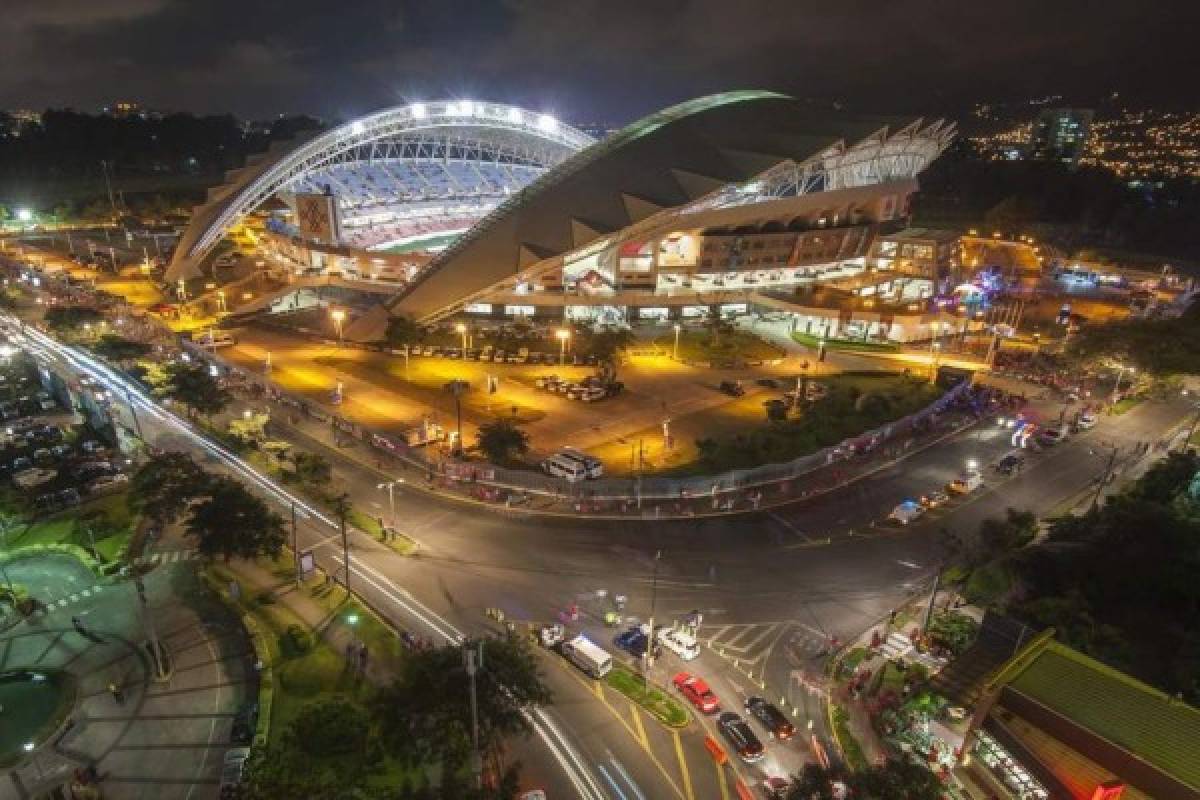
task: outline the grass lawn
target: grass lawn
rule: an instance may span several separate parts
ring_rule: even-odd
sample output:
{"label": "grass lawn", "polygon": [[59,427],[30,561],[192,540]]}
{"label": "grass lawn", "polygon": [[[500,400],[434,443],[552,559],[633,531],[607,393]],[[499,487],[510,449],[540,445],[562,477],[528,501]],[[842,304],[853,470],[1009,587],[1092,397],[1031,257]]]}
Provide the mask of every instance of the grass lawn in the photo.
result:
{"label": "grass lawn", "polygon": [[1143,398],[1136,396],[1129,396],[1120,400],[1111,407],[1111,413],[1114,415],[1120,415],[1125,413],[1137,406],[1141,403]]}
{"label": "grass lawn", "polygon": [[[715,344],[709,330],[682,330],[679,337],[678,356],[683,361],[728,363],[736,360],[757,361],[781,358],[784,354],[782,350],[755,335],[742,331],[723,332]],[[675,337],[672,331],[655,338],[652,343],[669,355],[675,353]]]}
{"label": "grass lawn", "polygon": [[[737,436],[770,435],[774,432],[765,414],[764,401],[781,396],[781,390],[756,391],[748,385],[748,394],[725,403],[671,418],[670,427],[674,442],[671,451],[665,450],[661,425],[655,425],[601,444],[589,446],[587,450],[605,463],[606,474],[626,477],[635,473],[637,451],[640,440],[643,456],[643,474],[690,475],[716,472],[728,468],[718,465],[714,468],[702,464],[697,441],[708,438],[721,442],[733,442]],[[932,401],[938,392],[924,382],[915,382],[899,373],[885,372],[850,372],[831,376],[822,376],[813,380],[835,387],[853,388],[863,393],[886,393],[900,398],[899,404],[914,410]],[[796,458],[820,448],[808,447],[788,453],[786,458]],[[790,387],[791,381],[785,379],[784,384]]]}
{"label": "grass lawn", "polygon": [[635,702],[666,725],[676,728],[684,727],[688,721],[687,711],[665,692],[652,684],[644,685],[641,677],[624,666],[615,666],[605,677],[606,683]]}
{"label": "grass lawn", "polygon": [[[865,341],[843,339],[825,338],[825,346],[831,350],[859,351],[868,352],[896,352],[900,349],[899,345],[889,342]],[[810,334],[799,332],[794,332],[790,335],[797,343],[817,349],[821,341],[820,337]]]}
{"label": "grass lawn", "polygon": [[844,709],[836,706],[832,714],[835,737],[845,756],[848,765],[852,771],[861,771],[866,769],[869,765],[861,746],[850,730],[848,722],[848,716]]}
{"label": "grass lawn", "polygon": [[126,491],[99,497],[71,510],[16,527],[8,536],[8,545],[13,548],[41,544],[73,544],[90,551],[92,539],[79,521],[82,515],[95,515],[95,520],[91,526],[97,551],[101,559],[111,562],[117,560],[130,540],[134,526],[134,519],[126,504]]}

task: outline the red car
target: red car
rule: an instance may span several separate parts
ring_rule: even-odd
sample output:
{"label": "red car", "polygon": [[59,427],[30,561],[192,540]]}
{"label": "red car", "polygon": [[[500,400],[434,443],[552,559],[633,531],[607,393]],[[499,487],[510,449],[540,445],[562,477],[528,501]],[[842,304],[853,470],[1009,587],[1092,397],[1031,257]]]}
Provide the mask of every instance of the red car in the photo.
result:
{"label": "red car", "polygon": [[697,709],[706,714],[717,713],[720,709],[719,700],[705,681],[686,672],[680,672],[674,676],[673,681],[675,688],[683,694]]}

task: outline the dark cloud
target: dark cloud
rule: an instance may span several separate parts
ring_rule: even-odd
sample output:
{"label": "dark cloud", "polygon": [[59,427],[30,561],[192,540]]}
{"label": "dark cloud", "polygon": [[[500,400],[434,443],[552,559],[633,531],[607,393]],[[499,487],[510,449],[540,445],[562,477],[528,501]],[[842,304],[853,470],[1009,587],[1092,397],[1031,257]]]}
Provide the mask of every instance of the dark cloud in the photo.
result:
{"label": "dark cloud", "polygon": [[1115,89],[1139,101],[1195,105],[1200,59],[1190,37],[1200,28],[1200,3],[1190,0],[1132,3],[1127,0],[1012,0],[1004,4],[962,0],[841,0],[443,0],[7,0],[0,22],[6,67],[0,74],[0,106],[96,106],[126,96],[156,107],[235,112],[249,117],[296,110],[343,117],[403,99],[455,96],[483,97],[550,109],[577,119],[622,119],[692,95],[737,87],[766,87],[876,110],[947,111],[974,100],[1060,92],[1086,100]]}

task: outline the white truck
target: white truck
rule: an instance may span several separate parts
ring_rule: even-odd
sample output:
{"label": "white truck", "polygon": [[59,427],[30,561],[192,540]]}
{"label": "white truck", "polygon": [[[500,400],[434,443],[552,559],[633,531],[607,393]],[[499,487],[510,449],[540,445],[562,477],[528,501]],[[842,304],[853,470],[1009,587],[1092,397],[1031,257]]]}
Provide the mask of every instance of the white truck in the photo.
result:
{"label": "white truck", "polygon": [[564,641],[561,645],[561,649],[564,656],[584,672],[595,679],[600,679],[612,669],[612,658],[605,650],[592,642],[585,636],[581,634],[568,641]]}

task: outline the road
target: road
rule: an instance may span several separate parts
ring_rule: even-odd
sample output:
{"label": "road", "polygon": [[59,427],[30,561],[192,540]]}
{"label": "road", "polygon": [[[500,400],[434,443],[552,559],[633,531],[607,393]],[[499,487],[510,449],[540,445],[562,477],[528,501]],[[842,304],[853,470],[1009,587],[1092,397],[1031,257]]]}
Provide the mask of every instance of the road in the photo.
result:
{"label": "road", "polygon": [[[584,606],[584,628],[598,637],[612,635],[599,624],[598,590],[628,595],[627,615],[640,621],[650,616],[655,552],[662,552],[654,601],[656,619],[670,621],[698,609],[705,617],[701,633],[709,649],[692,668],[709,678],[729,707],[761,681],[768,696],[798,710],[802,729],[810,718],[819,734],[821,706],[799,681],[818,672],[828,636],[846,640],[869,628],[910,594],[923,589],[939,559],[939,528],[968,528],[1010,506],[1045,511],[1083,494],[1104,468],[1101,441],[1125,445],[1156,438],[1188,412],[1183,401],[1139,406],[1032,459],[1022,474],[1004,480],[989,474],[987,487],[908,528],[879,524],[896,502],[946,484],[970,458],[987,464],[1009,449],[1008,432],[989,423],[886,468],[842,493],[762,515],[679,522],[536,520],[479,512],[404,486],[396,494],[397,514],[422,547],[419,557],[403,558],[364,534],[351,539],[351,587],[398,626],[434,633],[443,642],[486,630],[485,608],[498,607],[514,620],[546,621],[574,601]],[[694,723],[677,738],[615,696],[596,689],[556,658],[547,655],[544,668],[559,699],[554,708],[537,716],[533,743],[517,747],[531,778],[557,797],[720,797],[731,793],[731,770],[718,770],[700,747],[709,722]],[[148,440],[201,453],[212,466],[233,472],[281,505],[301,508],[300,546],[315,549],[319,564],[339,573],[342,557],[329,517],[260,476],[230,454],[201,438],[135,391],[134,398]],[[386,497],[374,487],[386,476],[344,451],[328,450],[360,507],[381,509]],[[111,384],[125,384],[106,367],[35,334],[32,349]],[[743,774],[792,768],[804,758],[804,742],[770,746],[771,759]],[[653,676],[662,681],[679,665],[670,656]]]}

